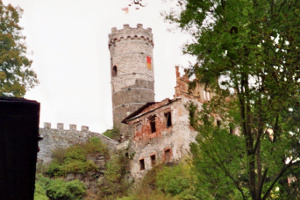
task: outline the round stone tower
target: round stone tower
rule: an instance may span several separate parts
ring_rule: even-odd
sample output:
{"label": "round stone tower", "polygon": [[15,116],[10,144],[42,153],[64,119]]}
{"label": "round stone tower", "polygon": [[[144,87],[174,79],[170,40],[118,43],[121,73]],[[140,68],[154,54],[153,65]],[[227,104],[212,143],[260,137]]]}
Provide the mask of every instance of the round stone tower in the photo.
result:
{"label": "round stone tower", "polygon": [[113,117],[113,121],[114,127],[120,129],[121,133],[124,134],[126,124],[120,124],[123,119],[146,103],[154,101],[154,77],[153,54],[153,36],[151,28],[145,29],[143,28],[142,24],[138,24],[136,28],[132,28],[128,25],[124,25],[123,29],[119,30],[116,28],[112,28],[112,32],[109,35],[109,47],[111,58],[111,75],[112,95]]}

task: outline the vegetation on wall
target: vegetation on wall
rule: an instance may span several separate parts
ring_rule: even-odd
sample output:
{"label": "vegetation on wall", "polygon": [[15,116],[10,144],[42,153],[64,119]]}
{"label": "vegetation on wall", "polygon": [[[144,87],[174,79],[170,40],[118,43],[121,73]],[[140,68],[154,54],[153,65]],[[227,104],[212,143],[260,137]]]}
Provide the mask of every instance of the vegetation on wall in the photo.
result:
{"label": "vegetation on wall", "polygon": [[97,166],[93,161],[88,159],[88,156],[99,153],[103,154],[107,156],[108,152],[105,145],[101,142],[99,138],[95,137],[90,139],[85,143],[73,145],[68,148],[64,149],[56,149],[53,153],[53,157],[52,161],[48,167],[46,174],[51,177],[60,176],[65,176],[69,173],[85,173],[89,171],[94,171],[99,170]]}
{"label": "vegetation on wall", "polygon": [[119,140],[120,138],[120,133],[119,129],[115,128],[111,129],[106,130],[104,133],[101,133],[105,136],[115,140]]}
{"label": "vegetation on wall", "polygon": [[[57,200],[61,199],[70,200],[79,200],[83,199],[88,196],[88,188],[85,183],[80,180],[74,176],[75,179],[67,181],[67,174],[82,175],[78,177],[84,177],[90,174],[98,175],[101,169],[96,165],[94,161],[99,155],[104,156],[104,160],[109,158],[108,151],[106,147],[99,138],[95,137],[94,138],[90,138],[87,142],[73,145],[65,149],[61,148],[57,149],[53,151],[52,160],[50,164],[46,166],[40,165],[37,166],[36,186],[35,193],[35,200],[45,200],[50,199]],[[97,181],[97,177],[93,177],[95,182]]]}
{"label": "vegetation on wall", "polygon": [[36,186],[34,198],[36,200],[47,200],[52,199],[56,200],[60,199],[71,200],[82,200],[86,192],[87,187],[84,183],[78,180],[74,180],[67,182],[61,179],[52,179],[45,177],[40,174],[39,174],[36,179],[35,188]]}
{"label": "vegetation on wall", "polygon": [[184,161],[178,164],[168,165],[161,164],[156,166],[147,172],[141,183],[136,186],[137,188],[132,189],[129,196],[127,196],[117,199],[120,200],[190,200],[199,199],[196,195],[196,191],[194,185],[196,181],[196,176],[193,175],[192,166],[191,161]]}

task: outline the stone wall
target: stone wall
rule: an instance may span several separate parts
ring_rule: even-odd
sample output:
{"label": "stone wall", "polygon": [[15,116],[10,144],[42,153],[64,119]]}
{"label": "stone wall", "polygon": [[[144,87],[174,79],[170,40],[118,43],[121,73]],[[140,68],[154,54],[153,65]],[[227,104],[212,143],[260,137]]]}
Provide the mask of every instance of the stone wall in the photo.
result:
{"label": "stone wall", "polygon": [[89,138],[96,137],[100,138],[103,143],[107,145],[107,146],[111,152],[115,151],[118,142],[115,141],[101,134],[89,131],[89,127],[85,126],[82,126],[80,131],[76,129],[76,125],[72,124],[70,125],[69,130],[64,129],[64,124],[58,123],[56,129],[51,128],[51,123],[45,123],[44,128],[40,128],[39,131],[40,137],[43,138],[39,143],[39,148],[40,150],[38,154],[38,161],[44,163],[48,163],[51,159],[52,151],[59,148],[66,148],[72,145],[84,142],[88,140]]}
{"label": "stone wall", "polygon": [[[197,133],[190,125],[189,120],[189,112],[184,106],[190,102],[194,102],[201,110],[201,103],[197,101],[193,101],[189,98],[183,96],[172,100],[166,99],[162,101],[151,105],[140,113],[128,120],[128,124],[133,131],[128,143],[128,154],[131,158],[130,165],[130,172],[133,179],[137,181],[141,180],[147,172],[149,170],[156,165],[163,162],[169,162],[176,163],[186,156],[188,156],[190,151],[190,144],[197,141],[195,140]],[[154,116],[155,130],[152,131],[151,122]],[[170,116],[170,123],[168,123],[168,113]],[[124,146],[123,149],[127,149]]]}

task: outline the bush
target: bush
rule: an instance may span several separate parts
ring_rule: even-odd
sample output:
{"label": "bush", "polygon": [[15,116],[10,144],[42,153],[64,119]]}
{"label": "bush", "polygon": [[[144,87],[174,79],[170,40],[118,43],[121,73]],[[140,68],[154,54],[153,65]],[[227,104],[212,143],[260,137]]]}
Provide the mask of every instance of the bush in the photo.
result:
{"label": "bush", "polygon": [[52,152],[53,154],[53,159],[49,166],[48,166],[46,174],[51,177],[58,176],[64,176],[68,173],[85,173],[88,171],[96,171],[99,167],[92,161],[87,159],[88,155],[96,154],[101,153],[107,156],[108,152],[106,146],[102,143],[100,139],[96,137],[91,138],[85,143],[73,145],[65,149],[60,148]]}
{"label": "bush", "polygon": [[156,178],[156,183],[157,189],[162,191],[165,193],[173,195],[171,196],[176,196],[181,199],[196,199],[193,195],[194,192],[193,189],[194,182],[195,184],[194,178],[191,174],[191,168],[190,164],[186,163],[180,163],[179,165],[171,166],[165,166],[162,170],[157,173]]}
{"label": "bush", "polygon": [[40,185],[42,184],[36,183],[35,184],[35,189],[34,196],[34,200],[49,200],[49,199],[46,194],[46,190]]}
{"label": "bush", "polygon": [[114,128],[113,129],[109,129],[107,130],[103,133],[101,134],[112,139],[115,139],[116,140],[120,138],[120,131],[118,129]]}
{"label": "bush", "polygon": [[62,167],[56,162],[54,161],[50,163],[47,169],[46,174],[47,175],[50,177],[59,176],[63,176],[64,174],[61,170]]}
{"label": "bush", "polygon": [[63,180],[59,179],[55,179],[50,182],[47,188],[47,195],[52,199],[76,200],[81,200],[86,193],[86,185],[78,180],[74,180],[69,182],[64,182]]}
{"label": "bush", "polygon": [[73,159],[75,160],[70,160],[64,164],[61,168],[61,172],[65,175],[69,173],[84,173],[88,171],[95,171],[99,168],[98,167],[93,161],[89,160],[83,161]]}

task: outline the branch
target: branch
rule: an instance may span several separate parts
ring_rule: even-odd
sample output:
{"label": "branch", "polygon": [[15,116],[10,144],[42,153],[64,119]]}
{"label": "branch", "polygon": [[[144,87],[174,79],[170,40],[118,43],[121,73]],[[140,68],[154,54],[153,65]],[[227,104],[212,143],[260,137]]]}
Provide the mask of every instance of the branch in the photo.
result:
{"label": "branch", "polygon": [[[215,159],[214,158],[209,152],[210,151],[205,150],[207,151],[204,150],[217,165],[218,166],[223,170],[224,173],[225,171],[225,175],[226,173],[228,177],[233,181],[236,188],[240,191],[242,195],[244,200],[246,200],[245,194],[244,193],[242,189],[240,188],[238,183],[226,168],[223,164],[221,160],[221,162],[219,162]],[[217,152],[216,153],[219,160],[220,160],[220,158]]]}
{"label": "branch", "polygon": [[279,179],[283,174],[293,163],[292,164],[293,160],[291,160],[288,164],[283,166],[281,170],[278,174],[276,178],[275,178],[273,182],[270,186],[266,193],[263,197],[262,200],[266,200],[274,186],[277,182]]}
{"label": "branch", "polygon": [[264,172],[261,183],[260,184],[258,187],[258,192],[257,190],[258,194],[257,196],[260,197],[261,195],[262,190],[264,182],[265,182],[266,177],[268,170],[268,168],[266,168],[266,170]]}

